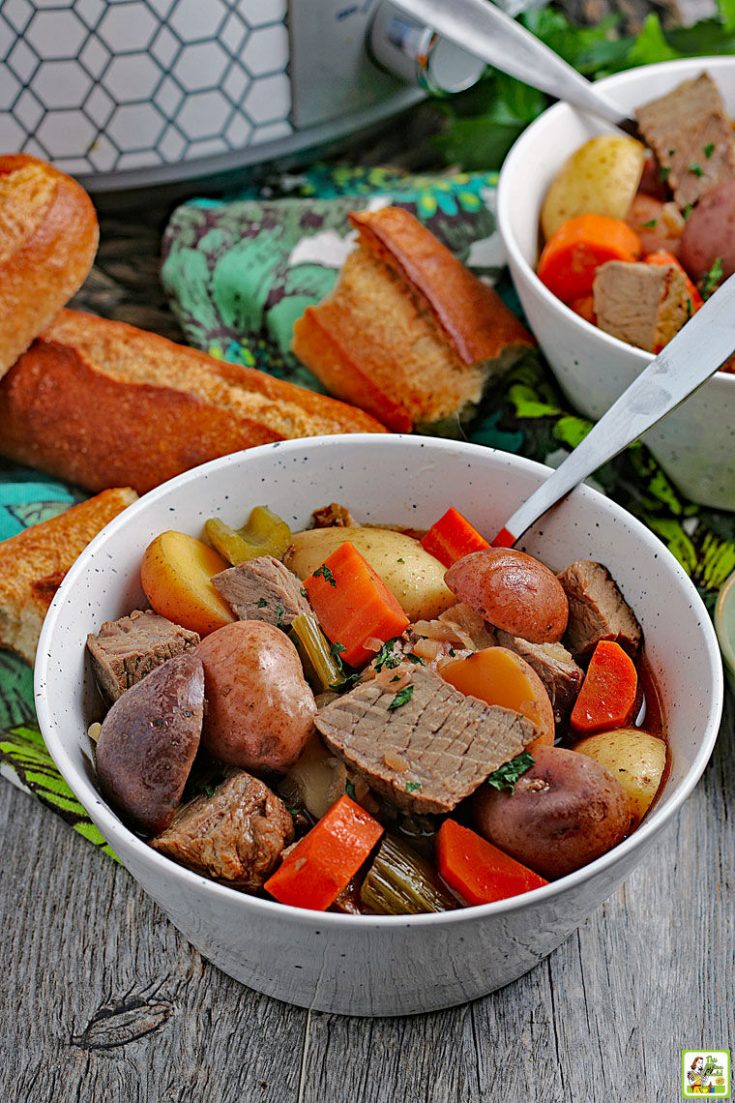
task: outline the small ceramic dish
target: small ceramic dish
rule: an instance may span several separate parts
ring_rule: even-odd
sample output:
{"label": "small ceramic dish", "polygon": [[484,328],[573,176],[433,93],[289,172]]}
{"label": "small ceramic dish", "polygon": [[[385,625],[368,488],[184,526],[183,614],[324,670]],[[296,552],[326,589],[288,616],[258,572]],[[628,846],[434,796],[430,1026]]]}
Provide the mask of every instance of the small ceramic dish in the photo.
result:
{"label": "small ceramic dish", "polygon": [[735,571],[727,580],[721,590],[716,603],[714,621],[726,672],[735,693]]}
{"label": "small ceramic dish", "polygon": [[[561,102],[542,114],[519,138],[503,164],[498,191],[498,225],[507,253],[511,273],[529,323],[566,396],[582,414],[597,420],[652,360],[653,355],[611,336],[577,315],[541,283],[535,271],[538,254],[540,208],[548,186],[569,155],[595,134],[614,132],[612,128]],[[716,508],[735,510],[735,374],[719,372],[642,438],[679,488],[694,501]],[[735,57],[709,57],[644,66],[600,81],[600,86],[628,112],[707,70],[718,85],[730,115],[735,115]]]}
{"label": "small ceramic dish", "polygon": [[156,852],[122,822],[98,791],[87,730],[91,715],[91,676],[85,661],[85,635],[144,603],[138,574],[144,549],[161,531],[173,528],[198,536],[210,515],[237,526],[253,505],[266,503],[295,529],[306,526],[314,509],[334,500],[346,504],[361,521],[427,528],[452,504],[488,535],[495,533],[520,502],[548,476],[550,469],[525,459],[470,444],[422,437],[356,435],[293,441],[227,456],[188,472],[146,495],[107,526],[71,568],[53,602],[40,639],[35,676],[37,712],[46,743],[64,777],[125,866],[195,947],[227,973],[255,989],[302,1006],[356,1015],[389,1015],[431,1011],[481,996],[515,979],[544,958],[601,904],[642,860],[700,778],[716,741],[722,705],[722,669],[714,628],[690,580],[657,538],[621,507],[582,485],[530,532],[522,545],[556,570],[581,557],[606,563],[643,625],[648,659],[664,703],[672,767],[653,811],[628,839],[588,866],[530,893],[495,903],[441,914],[405,917],[361,916],[305,911],[241,893],[201,877]]}

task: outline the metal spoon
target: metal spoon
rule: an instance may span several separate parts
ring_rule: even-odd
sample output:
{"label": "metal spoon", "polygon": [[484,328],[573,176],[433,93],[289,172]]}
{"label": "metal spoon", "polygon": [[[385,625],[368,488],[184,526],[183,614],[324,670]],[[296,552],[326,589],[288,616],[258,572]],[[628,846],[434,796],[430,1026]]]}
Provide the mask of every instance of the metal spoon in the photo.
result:
{"label": "metal spoon", "polygon": [[686,399],[713,375],[735,349],[735,274],[724,283],[622,394],[566,459],[509,519],[492,542],[495,547],[510,547],[533,524],[572,489],[649,429]]}
{"label": "metal spoon", "polygon": [[540,90],[609,122],[635,137],[640,137],[637,124],[612,100],[522,26],[487,0],[391,0],[394,6],[417,20],[429,25],[445,38],[496,68]]}

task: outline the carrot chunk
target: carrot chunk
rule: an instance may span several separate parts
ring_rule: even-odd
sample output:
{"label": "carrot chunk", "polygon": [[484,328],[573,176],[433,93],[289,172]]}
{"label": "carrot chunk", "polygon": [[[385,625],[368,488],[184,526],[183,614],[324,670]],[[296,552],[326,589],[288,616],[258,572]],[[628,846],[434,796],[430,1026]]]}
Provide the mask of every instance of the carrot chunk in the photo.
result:
{"label": "carrot chunk", "polygon": [[442,825],[437,835],[437,857],[440,874],[446,882],[470,904],[484,904],[514,896],[545,885],[547,881],[472,831],[447,818]]}
{"label": "carrot chunk", "polygon": [[632,660],[617,642],[603,640],[597,644],[570,718],[571,727],[577,732],[587,734],[624,727],[628,722],[635,705],[638,681],[636,668]]}
{"label": "carrot chunk", "polygon": [[446,566],[450,566],[457,560],[472,552],[488,548],[489,544],[466,519],[462,514],[452,507],[429,529],[420,542],[424,549]]}
{"label": "carrot chunk", "polygon": [[403,633],[408,626],[409,620],[396,598],[353,544],[348,541],[336,548],[314,574],[303,582],[308,598],[323,630],[332,643],[341,645],[340,655],[343,661],[354,667],[364,665],[376,652],[365,647],[365,641],[375,639],[384,642]]}
{"label": "carrot chunk", "polygon": [[565,221],[548,240],[540,256],[537,272],[540,279],[556,296],[566,303],[592,294],[595,271],[603,263],[612,260],[634,262],[641,254],[640,239],[624,221],[600,215],[587,214]]}
{"label": "carrot chunk", "polygon": [[656,252],[649,254],[645,257],[645,263],[650,265],[659,266],[672,266],[676,267],[685,279],[690,300],[692,313],[696,312],[699,308],[703,305],[704,301],[699,291],[678,259],[671,253],[665,250],[657,250]]}
{"label": "carrot chunk", "polygon": [[341,796],[305,837],[296,845],[273,875],[266,881],[264,887],[273,897],[282,903],[313,910],[325,911],[358,871],[383,833],[383,827],[360,806],[346,796]]}

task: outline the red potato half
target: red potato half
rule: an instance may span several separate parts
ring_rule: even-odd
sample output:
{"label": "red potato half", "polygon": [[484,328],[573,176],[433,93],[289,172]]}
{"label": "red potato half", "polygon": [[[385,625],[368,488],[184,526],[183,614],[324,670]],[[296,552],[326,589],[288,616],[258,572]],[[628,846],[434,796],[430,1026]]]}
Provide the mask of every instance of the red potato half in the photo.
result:
{"label": "red potato half", "polygon": [[533,643],[559,642],[567,628],[568,604],[566,594],[553,572],[538,560],[526,553],[513,549],[489,548],[466,556],[450,567],[445,576],[446,584],[456,596],[496,627]]}
{"label": "red potato half", "polygon": [[534,764],[516,783],[513,793],[496,790],[487,785],[481,786],[473,799],[475,824],[480,834],[523,864],[548,879],[560,877],[587,864],[619,843],[630,830],[633,820],[632,811],[622,786],[601,764],[582,754],[557,747],[541,747],[534,750]]}
{"label": "red potato half", "polygon": [[719,258],[722,264],[723,277],[726,278],[735,272],[735,181],[730,181],[705,194],[689,216],[681,239],[680,260],[693,280],[697,282],[705,276]]}
{"label": "red potato half", "polygon": [[226,763],[249,770],[286,770],[300,755],[312,730],[316,707],[312,692],[304,678],[302,665],[295,647],[282,631],[263,621],[238,621],[212,633],[201,642],[196,651],[204,666],[207,706],[201,743],[208,753]]}

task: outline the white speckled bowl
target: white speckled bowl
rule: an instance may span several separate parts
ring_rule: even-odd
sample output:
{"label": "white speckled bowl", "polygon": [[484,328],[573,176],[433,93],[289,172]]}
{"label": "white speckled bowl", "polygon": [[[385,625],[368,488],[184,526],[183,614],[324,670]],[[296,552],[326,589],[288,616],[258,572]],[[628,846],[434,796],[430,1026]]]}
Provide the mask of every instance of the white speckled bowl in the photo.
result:
{"label": "white speckled bowl", "polygon": [[63,775],[124,864],[187,938],[213,963],[252,988],[295,1004],[338,1013],[384,1015],[431,1011],[477,997],[518,978],[562,942],[616,887],[641,860],[699,779],[715,743],[722,705],[722,670],[713,627],[689,579],[658,540],[625,511],[588,487],[578,488],[523,545],[557,569],[582,556],[605,561],[644,625],[648,656],[664,698],[672,753],[671,776],[650,818],[624,843],[585,868],[550,885],[511,900],[451,913],[408,918],[347,916],[304,911],[247,896],[204,879],[157,854],[123,824],[97,791],[86,732],[89,678],[84,650],[86,633],[142,604],[138,567],[145,547],[158,532],[174,527],[198,536],[205,518],[215,514],[236,525],[253,505],[266,502],[295,528],[307,524],[313,509],[335,499],[348,505],[361,520],[428,527],[451,503],[491,537],[515,508],[548,474],[547,468],[515,456],[472,445],[420,437],[354,435],[268,445],[211,462],[154,490],[108,525],[76,562],[59,590],[44,625],[36,667],[36,704],[46,742]]}
{"label": "white speckled bowl", "polygon": [[[542,285],[534,270],[537,259],[540,209],[548,186],[569,155],[595,134],[614,132],[612,128],[563,104],[557,104],[539,117],[518,139],[503,165],[498,190],[498,225],[507,253],[510,270],[529,323],[565,394],[580,412],[593,419],[598,419],[653,359],[651,354],[610,336],[576,314]],[[693,500],[717,508],[735,510],[735,375],[719,372],[682,405],[646,434],[643,439],[674,482]],[[735,57],[710,57],[641,67],[601,81],[599,85],[627,111],[669,91],[676,85],[707,70],[718,84],[730,114],[735,116]]]}

